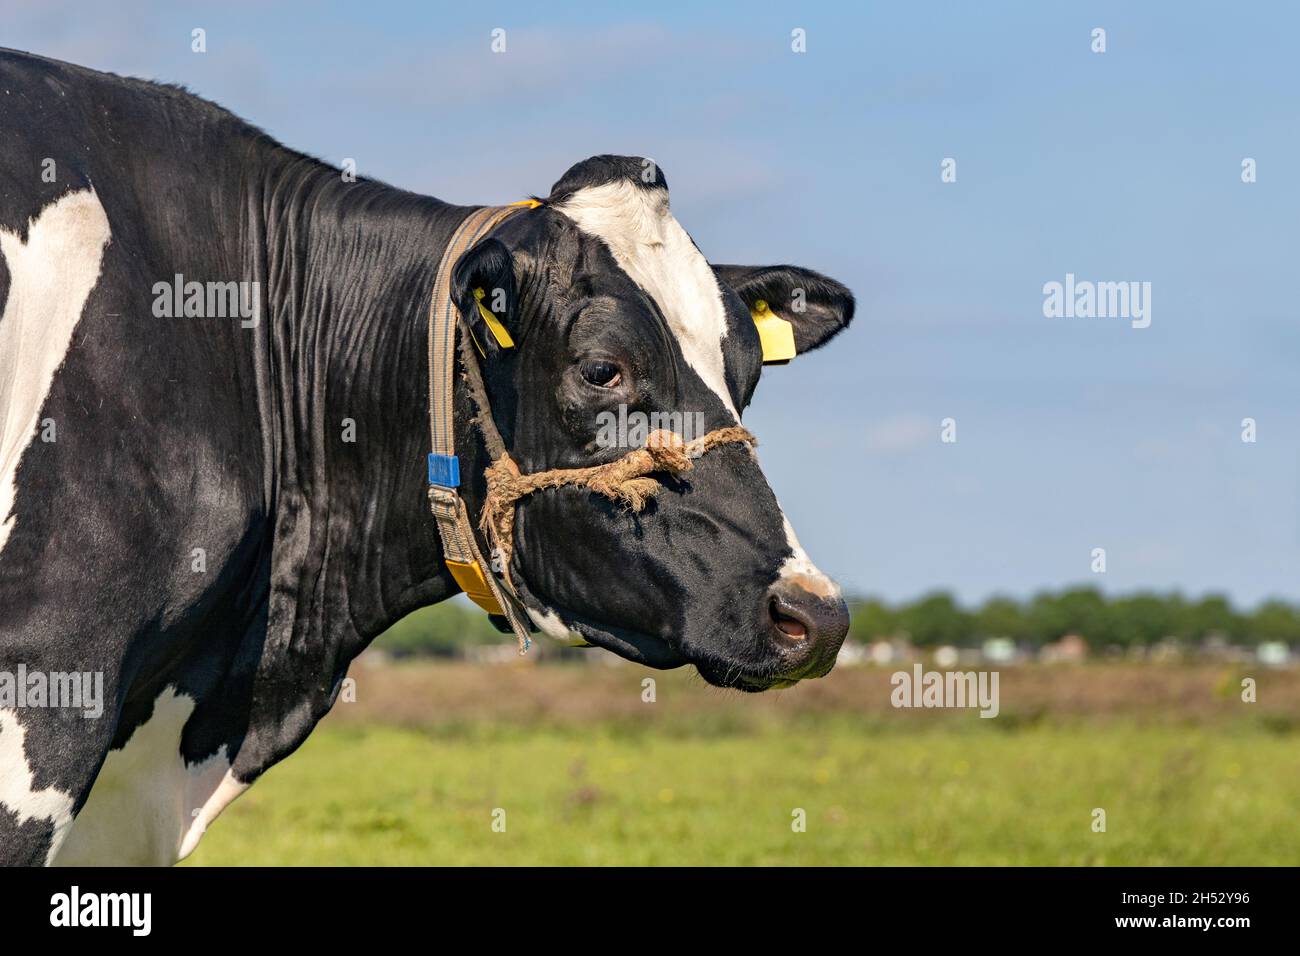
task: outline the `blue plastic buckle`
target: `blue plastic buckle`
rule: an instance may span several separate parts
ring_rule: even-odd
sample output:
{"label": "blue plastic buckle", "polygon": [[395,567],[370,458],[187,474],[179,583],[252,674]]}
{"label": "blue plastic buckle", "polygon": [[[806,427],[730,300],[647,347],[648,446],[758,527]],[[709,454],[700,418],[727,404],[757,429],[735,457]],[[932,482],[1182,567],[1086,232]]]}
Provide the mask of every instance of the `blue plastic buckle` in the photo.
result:
{"label": "blue plastic buckle", "polygon": [[459,463],[457,456],[432,453],[428,454],[428,479],[430,484],[450,488],[457,488],[460,482]]}

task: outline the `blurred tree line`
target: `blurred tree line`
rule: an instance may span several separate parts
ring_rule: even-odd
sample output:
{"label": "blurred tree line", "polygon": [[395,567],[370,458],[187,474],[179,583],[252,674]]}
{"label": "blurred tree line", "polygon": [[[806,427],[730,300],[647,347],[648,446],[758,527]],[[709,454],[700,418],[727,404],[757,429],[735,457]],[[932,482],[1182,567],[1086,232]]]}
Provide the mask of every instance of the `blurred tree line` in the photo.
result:
{"label": "blurred tree line", "polygon": [[465,646],[514,642],[514,638],[499,632],[492,626],[484,612],[460,596],[440,604],[418,610],[399,621],[376,639],[372,646],[396,657],[421,655],[450,656],[458,654]]}
{"label": "blurred tree line", "polygon": [[[903,636],[922,648],[942,645],[971,646],[990,638],[1009,638],[1020,644],[1041,645],[1077,633],[1093,647],[1150,645],[1171,637],[1195,644],[1216,635],[1232,645],[1254,645],[1272,640],[1300,646],[1300,608],[1279,600],[1266,601],[1252,611],[1238,611],[1224,595],[1210,595],[1191,601],[1178,594],[1139,593],[1110,599],[1094,588],[1077,588],[1055,593],[1043,592],[1026,601],[994,595],[976,608],[963,608],[947,592],[933,592],[908,603],[890,604],[876,598],[850,599],[851,638],[866,643]],[[409,615],[375,640],[375,647],[395,656],[431,655],[454,656],[467,646],[510,644],[514,639],[495,630],[479,609],[460,597]]]}
{"label": "blurred tree line", "polygon": [[892,605],[875,598],[851,600],[851,638],[867,643],[906,635],[916,646],[970,645],[988,638],[1007,637],[1018,643],[1042,645],[1076,633],[1093,647],[1150,645],[1170,637],[1194,644],[1216,636],[1234,645],[1254,645],[1264,642],[1300,643],[1300,608],[1279,600],[1266,601],[1251,611],[1236,610],[1225,596],[1211,594],[1192,601],[1177,593],[1163,594],[1144,592],[1110,598],[1093,588],[1076,588],[1058,592],[1041,592],[1025,602],[1005,596],[993,596],[975,608],[963,608],[947,592],[933,592],[911,602]]}

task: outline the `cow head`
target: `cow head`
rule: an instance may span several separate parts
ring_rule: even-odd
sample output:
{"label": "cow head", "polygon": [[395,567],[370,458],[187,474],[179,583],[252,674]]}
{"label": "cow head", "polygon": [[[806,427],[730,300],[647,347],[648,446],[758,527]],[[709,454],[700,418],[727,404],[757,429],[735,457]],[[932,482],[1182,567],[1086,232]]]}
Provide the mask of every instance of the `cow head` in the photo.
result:
{"label": "cow head", "polygon": [[[670,212],[666,180],[649,162],[634,158],[601,156],[577,164],[562,177],[542,207],[509,219],[455,264],[451,292],[480,347],[494,417],[515,460],[524,472],[584,466],[617,458],[644,442],[647,427],[669,425],[688,438],[739,422],[761,375],[763,351],[751,311],[760,302],[792,324],[798,352],[816,349],[849,324],[854,299],[844,286],[814,272],[789,266],[755,267],[709,264]],[[736,444],[715,447],[679,478],[664,476],[664,490],[639,514],[570,486],[531,495],[518,505],[512,574],[536,624],[552,636],[582,640],[654,667],[691,664],[712,684],[760,691],[829,672],[848,628],[848,613],[837,586],[811,563],[786,520],[751,448]],[[515,343],[503,349],[478,308],[476,288]]]}

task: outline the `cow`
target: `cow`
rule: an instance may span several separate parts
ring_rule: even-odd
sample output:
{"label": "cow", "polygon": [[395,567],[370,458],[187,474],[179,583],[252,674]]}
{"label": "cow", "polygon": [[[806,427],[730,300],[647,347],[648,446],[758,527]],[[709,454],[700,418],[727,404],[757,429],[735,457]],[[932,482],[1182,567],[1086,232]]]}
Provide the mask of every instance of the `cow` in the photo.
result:
{"label": "cow", "polygon": [[[440,258],[454,230],[478,207],[458,206],[355,176],[296,151],[184,88],[109,74],[17,51],[0,51],[0,669],[0,861],[11,864],[171,864],[191,853],[211,821],[267,769],[293,752],[334,704],[351,662],[375,636],[411,611],[451,598],[461,590],[446,566],[426,493],[429,444],[427,314]],[[849,324],[855,301],[844,285],[803,267],[711,265],[671,213],[666,176],[648,159],[604,155],[576,163],[550,189],[496,226],[453,263],[461,335],[473,335],[493,421],[521,470],[583,467],[625,454],[593,442],[598,416],[615,411],[686,413],[708,430],[737,426],[759,380],[764,352],[753,316],[762,303],[792,328],[797,353],[817,349]],[[748,444],[715,446],[688,473],[659,475],[661,491],[638,513],[580,487],[553,488],[518,502],[509,569],[533,629],[563,642],[591,644],[655,669],[692,664],[710,684],[753,692],[829,672],[849,625],[841,590],[808,559]],[[455,392],[456,445],[468,513],[482,508],[487,455],[462,381]],[[515,347],[501,348],[467,289],[507,291],[493,313]]]}

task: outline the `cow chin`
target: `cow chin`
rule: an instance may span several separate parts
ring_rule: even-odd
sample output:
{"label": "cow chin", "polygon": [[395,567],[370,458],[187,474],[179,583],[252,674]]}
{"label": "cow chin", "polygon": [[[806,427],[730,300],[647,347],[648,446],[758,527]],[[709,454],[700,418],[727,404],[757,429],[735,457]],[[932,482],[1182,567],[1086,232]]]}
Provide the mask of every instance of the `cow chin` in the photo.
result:
{"label": "cow chin", "polygon": [[599,625],[570,616],[562,615],[567,624],[590,644],[610,651],[628,660],[658,669],[672,669],[686,664],[690,661],[668,642],[655,636],[609,625]]}
{"label": "cow chin", "polygon": [[716,687],[753,693],[794,686],[800,679],[821,677],[829,672],[834,663],[833,659],[825,665],[796,676],[782,673],[781,661],[757,665],[735,661],[727,661],[708,655],[700,657],[680,651],[673,643],[652,635],[606,624],[596,624],[568,614],[561,614],[562,618],[571,629],[580,635],[591,645],[602,648],[633,662],[658,669],[670,669],[689,664],[694,665],[706,682]]}
{"label": "cow chin", "polygon": [[[790,687],[802,680],[823,677],[833,668],[835,656],[796,660],[779,653],[766,659],[752,660],[730,659],[722,653],[707,646],[667,639],[652,634],[593,620],[563,609],[551,609],[568,630],[579,635],[589,644],[609,651],[632,662],[658,669],[670,669],[689,664],[694,666],[706,682],[716,687],[753,693]],[[753,644],[760,645],[766,642],[766,634],[754,633]]]}
{"label": "cow chin", "polygon": [[697,665],[697,669],[707,682],[718,687],[734,689],[749,693],[760,693],[764,691],[791,687],[798,683],[799,678],[754,677],[734,672],[734,668],[720,668],[708,665]]}
{"label": "cow chin", "polygon": [[589,645],[606,650],[632,662],[657,669],[670,669],[693,664],[705,681],[714,686],[752,692],[791,687],[801,679],[822,676],[832,668],[833,659],[825,664],[805,669],[796,674],[786,673],[782,661],[778,659],[767,663],[756,663],[727,660],[709,650],[698,653],[681,650],[677,641],[588,618],[568,610],[551,606],[548,613],[556,616],[568,630],[582,637]]}
{"label": "cow chin", "polygon": [[[591,608],[584,613],[533,592],[516,576],[516,583],[527,606],[539,609],[533,618],[541,628],[559,638],[576,635],[591,646],[602,648],[632,662],[660,670],[693,664],[703,679],[713,686],[751,692],[790,687],[802,680],[824,677],[833,667],[848,626],[847,608],[837,593],[818,596],[783,580],[764,589],[741,586],[719,589],[730,597],[723,605],[681,606],[679,615],[650,631],[625,618],[616,624]],[[759,612],[746,621],[736,610],[741,606],[757,607]]]}
{"label": "cow chin", "polygon": [[766,661],[744,662],[723,659],[706,653],[703,657],[697,657],[691,661],[705,681],[714,686],[752,693],[791,687],[803,680],[823,677],[831,671],[835,662],[835,655],[795,664],[782,655]]}

